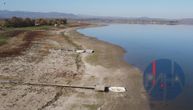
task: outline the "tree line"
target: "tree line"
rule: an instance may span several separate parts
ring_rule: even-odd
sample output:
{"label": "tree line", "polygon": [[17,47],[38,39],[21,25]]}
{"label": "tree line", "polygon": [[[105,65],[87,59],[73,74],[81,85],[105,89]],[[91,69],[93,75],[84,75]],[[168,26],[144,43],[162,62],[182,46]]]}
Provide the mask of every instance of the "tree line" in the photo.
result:
{"label": "tree line", "polygon": [[35,19],[27,18],[13,17],[9,19],[4,19],[0,20],[0,26],[3,27],[27,27],[34,26],[49,25],[63,25],[67,24],[67,19],[49,19],[41,18]]}

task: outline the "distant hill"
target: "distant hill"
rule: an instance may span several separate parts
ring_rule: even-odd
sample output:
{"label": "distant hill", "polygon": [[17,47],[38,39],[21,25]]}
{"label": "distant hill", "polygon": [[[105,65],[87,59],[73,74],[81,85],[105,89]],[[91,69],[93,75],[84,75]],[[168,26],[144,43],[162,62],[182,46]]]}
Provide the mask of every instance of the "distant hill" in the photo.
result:
{"label": "distant hill", "polygon": [[179,20],[181,24],[192,25],[193,25],[193,18],[186,18]]}
{"label": "distant hill", "polygon": [[176,19],[172,19],[154,18],[142,17],[136,18],[118,17],[98,16],[82,15],[78,15],[67,13],[50,12],[44,13],[46,12],[34,12],[18,11],[14,11],[0,10],[0,19],[5,18],[10,18],[14,16],[18,17],[27,18],[62,18],[72,19],[81,21],[94,22],[111,23],[119,23],[136,24],[159,24],[176,25],[182,24],[187,25],[193,25],[193,18]]}
{"label": "distant hill", "polygon": [[0,10],[0,18],[10,18],[14,16],[18,17],[27,18],[27,17],[32,18],[74,18],[74,19],[78,18],[78,16],[73,14],[66,13],[50,12],[46,13],[40,12],[32,12],[18,11],[14,11]]}
{"label": "distant hill", "polygon": [[90,22],[93,23],[93,22],[98,23],[98,22],[105,23],[114,23],[129,24],[153,24],[168,25],[193,25],[193,18],[176,19],[172,19],[156,18],[122,18],[104,17],[105,18],[99,17],[101,18],[92,18],[80,19],[78,20]]}

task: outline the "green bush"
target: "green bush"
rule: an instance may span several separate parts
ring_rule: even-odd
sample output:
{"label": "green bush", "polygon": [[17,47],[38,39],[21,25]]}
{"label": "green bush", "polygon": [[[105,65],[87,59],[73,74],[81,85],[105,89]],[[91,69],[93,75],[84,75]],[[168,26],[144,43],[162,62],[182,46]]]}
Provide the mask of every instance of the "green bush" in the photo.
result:
{"label": "green bush", "polygon": [[8,38],[4,36],[0,35],[0,46],[6,43]]}

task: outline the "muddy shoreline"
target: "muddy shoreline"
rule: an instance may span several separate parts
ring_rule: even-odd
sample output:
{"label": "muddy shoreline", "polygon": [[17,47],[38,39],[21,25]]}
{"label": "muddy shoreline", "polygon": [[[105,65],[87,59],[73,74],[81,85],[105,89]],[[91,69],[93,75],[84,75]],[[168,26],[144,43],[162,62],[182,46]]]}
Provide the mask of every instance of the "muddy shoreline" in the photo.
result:
{"label": "muddy shoreline", "polygon": [[[112,108],[110,107],[104,109],[111,109],[116,108],[122,110],[132,109],[135,110],[139,109],[148,110],[149,108],[148,100],[146,94],[146,93],[143,87],[142,80],[142,74],[141,74],[139,69],[130,65],[123,59],[124,55],[126,52],[122,47],[103,41],[97,39],[91,36],[87,36],[78,32],[77,29],[73,29],[69,32],[66,33],[70,35],[71,36],[77,36],[73,39],[79,44],[84,46],[84,48],[90,48],[95,50],[97,52],[93,55],[83,56],[83,61],[86,63],[90,64],[99,70],[98,66],[101,66],[108,70],[109,73],[106,74],[108,81],[103,81],[103,84],[109,85],[124,86],[127,88],[129,93],[124,95],[126,96],[122,99],[115,99],[120,101],[122,100],[126,100],[131,101],[131,103],[125,102],[127,103],[121,102],[123,103],[115,105],[113,106],[117,106]],[[126,98],[132,95],[132,94],[134,95],[133,100],[128,99]],[[133,103],[132,101],[140,102],[140,106],[137,105],[137,103]],[[76,37],[81,37],[82,41],[78,38],[77,39],[79,40],[76,40]],[[88,42],[86,43],[82,43],[86,41]],[[86,28],[88,27],[83,27]]]}

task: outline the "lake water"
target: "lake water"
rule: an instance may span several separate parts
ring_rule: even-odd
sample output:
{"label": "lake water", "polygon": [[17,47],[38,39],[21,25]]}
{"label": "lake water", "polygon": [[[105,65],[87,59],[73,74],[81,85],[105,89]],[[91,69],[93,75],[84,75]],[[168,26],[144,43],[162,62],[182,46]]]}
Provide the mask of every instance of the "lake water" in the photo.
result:
{"label": "lake water", "polygon": [[[177,75],[180,77],[173,78],[180,82],[179,79],[183,79],[184,82],[183,89],[175,89],[182,86],[175,85],[175,87],[171,85],[170,86],[166,85],[164,90],[164,84],[169,84],[168,79],[160,82],[167,82],[165,83],[160,83],[162,88],[156,89],[160,92],[166,94],[163,96],[167,97],[167,94],[171,95],[177,93],[176,97],[172,99],[158,100],[154,100],[150,97],[150,103],[152,110],[156,109],[157,110],[193,110],[193,70],[193,26],[175,25],[137,25],[117,24],[113,24],[108,26],[83,29],[77,30],[86,35],[95,37],[101,40],[109,42],[120,46],[126,50],[126,53],[124,59],[130,64],[137,67],[144,73],[147,67],[153,63],[150,62],[160,59],[169,59],[176,62],[183,70],[185,79],[182,78],[182,75]],[[168,92],[166,89],[172,89]],[[180,91],[180,93],[175,91]],[[167,76],[169,75],[164,75]]]}

